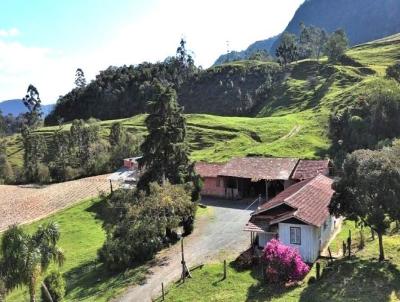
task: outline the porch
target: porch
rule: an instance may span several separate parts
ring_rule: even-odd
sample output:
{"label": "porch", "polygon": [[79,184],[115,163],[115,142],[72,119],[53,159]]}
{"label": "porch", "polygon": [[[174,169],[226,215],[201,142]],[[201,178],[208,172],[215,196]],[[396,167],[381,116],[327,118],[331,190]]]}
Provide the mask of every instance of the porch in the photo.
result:
{"label": "porch", "polygon": [[292,183],[288,180],[275,180],[255,179],[235,177],[224,177],[225,195],[226,198],[232,199],[255,198],[260,196],[266,201],[274,197],[281,192]]}

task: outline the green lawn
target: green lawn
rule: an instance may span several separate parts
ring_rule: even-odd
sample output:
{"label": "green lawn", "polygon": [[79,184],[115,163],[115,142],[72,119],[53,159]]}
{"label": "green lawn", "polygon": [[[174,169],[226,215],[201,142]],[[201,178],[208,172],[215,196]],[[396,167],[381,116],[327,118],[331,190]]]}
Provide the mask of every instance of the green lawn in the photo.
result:
{"label": "green lawn", "polygon": [[[59,245],[63,250],[66,256],[66,261],[61,270],[67,282],[67,294],[64,301],[106,301],[120,293],[129,285],[136,284],[145,280],[147,270],[151,262],[119,274],[111,274],[105,270],[101,264],[97,262],[97,251],[102,245],[105,239],[105,233],[102,228],[102,222],[98,214],[103,205],[99,199],[91,199],[80,203],[72,207],[55,214],[49,217],[22,227],[27,231],[31,233],[35,231],[39,225],[53,221],[58,223],[60,228],[61,234]],[[7,301],[27,301],[29,297],[26,286],[19,289],[15,290],[7,296]],[[198,207],[196,218],[214,215],[211,207]],[[57,268],[51,267],[49,271]]]}
{"label": "green lawn", "polygon": [[[350,259],[343,259],[335,261],[333,265],[327,267],[327,261],[321,261],[323,269],[321,279],[316,283],[308,284],[309,278],[316,275],[315,265],[303,282],[296,287],[282,288],[267,285],[262,281],[260,268],[245,270],[236,270],[233,260],[228,267],[226,280],[222,280],[223,272],[222,263],[207,264],[201,269],[197,269],[192,272],[194,278],[189,280],[184,284],[178,283],[169,287],[166,296],[166,301],[182,302],[191,301],[287,301],[302,301],[306,302],[335,301],[400,301],[400,235],[384,236],[385,251],[388,261],[380,263],[377,261],[378,255],[378,240],[372,241],[369,233],[365,230],[366,247]],[[331,245],[335,246],[348,236],[348,231],[352,229],[353,246],[356,250],[359,239],[359,230],[354,227],[354,222],[346,222],[337,238]]]}
{"label": "green lawn", "polygon": [[[145,265],[133,270],[129,270],[124,273],[116,275],[109,274],[96,260],[97,255],[97,251],[102,245],[105,239],[105,234],[102,228],[102,221],[96,218],[97,209],[102,206],[98,199],[83,202],[68,209],[62,211],[50,217],[23,227],[28,231],[33,232],[41,224],[53,221],[57,222],[60,226],[61,236],[59,244],[64,251],[66,256],[66,261],[61,270],[67,281],[67,292],[66,301],[107,301],[112,297],[122,291],[127,285],[144,280],[147,267]],[[7,296],[7,301],[28,301],[27,287],[21,289],[16,290]]]}

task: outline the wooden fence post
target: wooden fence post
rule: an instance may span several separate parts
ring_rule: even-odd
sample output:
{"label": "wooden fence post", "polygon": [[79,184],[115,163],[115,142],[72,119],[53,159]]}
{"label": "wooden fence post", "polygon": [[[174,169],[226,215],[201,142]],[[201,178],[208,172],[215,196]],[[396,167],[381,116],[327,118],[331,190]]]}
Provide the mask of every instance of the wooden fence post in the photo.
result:
{"label": "wooden fence post", "polygon": [[320,263],[318,262],[316,262],[316,278],[317,280],[320,279]]}
{"label": "wooden fence post", "polygon": [[227,273],[226,260],[224,260],[224,266],[223,279],[225,280],[227,276]]}
{"label": "wooden fence post", "polygon": [[328,245],[328,250],[330,258],[330,262],[333,263],[333,259],[330,248]]}
{"label": "wooden fence post", "polygon": [[113,188],[112,181],[110,178],[109,182],[110,184],[110,189],[112,195],[113,193]]}
{"label": "wooden fence post", "polygon": [[347,248],[345,241],[343,239],[342,245],[343,257],[345,257],[346,256]]}
{"label": "wooden fence post", "polygon": [[352,243],[351,234],[351,230],[349,230],[349,236],[347,240],[348,254],[349,259],[351,256],[351,241]]}
{"label": "wooden fence post", "polygon": [[373,229],[371,227],[371,234],[372,240],[375,240],[375,233]]}
{"label": "wooden fence post", "polygon": [[162,285],[161,283],[162,287],[162,301],[166,300],[165,299],[164,285],[162,281]]}

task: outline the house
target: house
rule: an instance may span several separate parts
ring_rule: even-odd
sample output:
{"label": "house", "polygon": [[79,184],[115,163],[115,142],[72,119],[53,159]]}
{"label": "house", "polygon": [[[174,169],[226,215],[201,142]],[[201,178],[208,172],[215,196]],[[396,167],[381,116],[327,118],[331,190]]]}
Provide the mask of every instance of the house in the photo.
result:
{"label": "house", "polygon": [[127,158],[123,160],[123,167],[132,170],[137,170],[139,169],[139,165],[138,160],[142,157],[133,157],[131,158]]}
{"label": "house", "polygon": [[268,241],[273,238],[278,238],[283,244],[294,247],[298,249],[304,261],[311,263],[315,261],[324,247],[328,242],[337,225],[337,219],[330,215],[328,207],[334,192],[331,187],[333,180],[321,174],[314,177],[304,180],[294,184],[289,187],[270,200],[262,204],[256,211],[252,213],[249,221],[243,230],[250,232],[254,243],[258,247],[263,248]]}
{"label": "house", "polygon": [[108,178],[109,180],[114,182],[118,182],[122,188],[130,188],[135,186],[140,176],[141,172],[139,168],[138,160],[142,157],[131,157],[133,158],[129,158],[123,159],[123,166],[115,172],[111,174]]}
{"label": "house", "polygon": [[203,189],[201,193],[203,195],[232,199],[253,198],[261,196],[267,200],[275,196],[286,188],[296,182],[313,177],[319,174],[329,175],[329,160],[300,160],[296,158],[279,158],[257,157],[244,157],[242,158],[234,158],[225,164],[211,164],[200,162],[195,165],[196,172],[200,175],[203,180]]}

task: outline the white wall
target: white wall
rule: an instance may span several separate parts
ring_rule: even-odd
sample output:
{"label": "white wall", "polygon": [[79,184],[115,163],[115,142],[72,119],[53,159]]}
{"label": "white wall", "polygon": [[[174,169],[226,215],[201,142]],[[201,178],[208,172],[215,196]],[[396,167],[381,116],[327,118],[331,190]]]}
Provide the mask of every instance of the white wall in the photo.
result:
{"label": "white wall", "polygon": [[[314,262],[317,258],[319,254],[319,249],[320,229],[316,227],[312,226],[299,224],[279,223],[279,240],[285,245],[290,246],[299,250],[300,254],[305,262]],[[301,244],[299,245],[290,243],[290,227],[301,227]]]}
{"label": "white wall", "polygon": [[259,233],[258,236],[258,245],[260,248],[264,248],[268,241],[269,241],[275,237],[274,234],[268,233]]}
{"label": "white wall", "polygon": [[334,223],[335,219],[333,216],[329,216],[326,221],[324,225],[321,226],[320,231],[320,244],[321,250],[329,240],[331,236],[334,231],[335,225]]}

